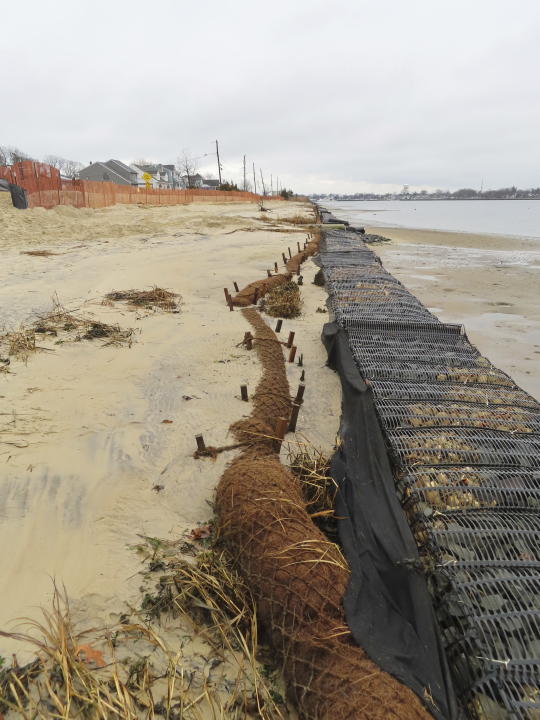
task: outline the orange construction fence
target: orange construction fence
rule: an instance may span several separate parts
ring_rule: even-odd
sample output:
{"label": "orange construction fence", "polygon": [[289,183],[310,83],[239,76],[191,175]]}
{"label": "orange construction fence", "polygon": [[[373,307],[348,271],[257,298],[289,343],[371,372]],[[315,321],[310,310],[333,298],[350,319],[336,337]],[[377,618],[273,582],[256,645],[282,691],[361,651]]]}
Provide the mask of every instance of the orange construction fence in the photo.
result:
{"label": "orange construction fence", "polygon": [[[58,170],[47,164],[30,161],[23,161],[7,167],[0,166],[0,178],[23,188],[26,192],[29,208],[36,207],[51,208],[61,204],[81,208],[101,208],[117,204],[136,204],[159,205],[187,204],[193,202],[222,202],[261,201],[261,196],[252,192],[193,189],[186,190],[160,189],[150,189],[107,182],[79,180],[63,180]],[[279,199],[267,195],[264,200]]]}

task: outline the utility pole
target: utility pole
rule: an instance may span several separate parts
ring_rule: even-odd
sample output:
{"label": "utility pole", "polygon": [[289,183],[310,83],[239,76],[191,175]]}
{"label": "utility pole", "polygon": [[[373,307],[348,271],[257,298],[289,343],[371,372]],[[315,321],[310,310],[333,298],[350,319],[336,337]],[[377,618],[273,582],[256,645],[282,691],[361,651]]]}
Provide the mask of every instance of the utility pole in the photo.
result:
{"label": "utility pole", "polygon": [[261,180],[263,189],[263,195],[266,196],[266,192],[263,175],[262,173],[262,169],[260,169]]}
{"label": "utility pole", "polygon": [[254,161],[253,164],[253,172],[254,186],[254,190],[255,194],[257,194],[257,190],[256,175]]}
{"label": "utility pole", "polygon": [[222,184],[221,167],[219,153],[219,149],[218,142],[216,139],[216,150],[218,169],[219,181],[220,185]]}
{"label": "utility pole", "polygon": [[243,187],[244,193],[246,190],[246,157],[244,153],[243,160],[243,178],[244,178],[243,183]]}

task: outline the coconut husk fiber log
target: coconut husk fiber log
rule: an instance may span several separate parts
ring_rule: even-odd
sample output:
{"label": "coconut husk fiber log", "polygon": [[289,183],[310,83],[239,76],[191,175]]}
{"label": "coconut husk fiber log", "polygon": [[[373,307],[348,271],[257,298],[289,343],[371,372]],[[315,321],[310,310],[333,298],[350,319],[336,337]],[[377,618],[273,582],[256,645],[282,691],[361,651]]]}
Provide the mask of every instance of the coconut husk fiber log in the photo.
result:
{"label": "coconut husk fiber log", "polygon": [[319,236],[317,235],[309,242],[304,250],[294,255],[286,263],[286,268],[287,272],[251,282],[231,298],[232,305],[239,307],[247,307],[254,304],[271,290],[272,288],[290,281],[293,274],[297,272],[304,261],[309,257],[317,252],[319,247]]}
{"label": "coconut husk fiber log", "polygon": [[291,277],[291,273],[270,276],[260,280],[254,281],[243,288],[234,296],[231,297],[232,304],[238,307],[246,307],[255,303],[273,288],[289,281]]}
{"label": "coconut husk fiber log", "polygon": [[273,332],[252,307],[242,312],[255,329],[255,347],[263,366],[263,373],[253,397],[253,412],[250,417],[234,424],[231,429],[240,440],[251,438],[250,446],[228,466],[218,485],[215,505],[220,535],[237,568],[251,588],[257,604],[258,620],[282,662],[290,699],[296,704],[301,717],[310,720],[426,720],[431,717],[415,694],[376,665],[354,641],[346,624],[342,602],[349,575],[346,563],[338,547],[327,539],[312,521],[306,509],[298,479],[281,465],[272,436],[276,418],[290,416],[291,402],[282,348]]}

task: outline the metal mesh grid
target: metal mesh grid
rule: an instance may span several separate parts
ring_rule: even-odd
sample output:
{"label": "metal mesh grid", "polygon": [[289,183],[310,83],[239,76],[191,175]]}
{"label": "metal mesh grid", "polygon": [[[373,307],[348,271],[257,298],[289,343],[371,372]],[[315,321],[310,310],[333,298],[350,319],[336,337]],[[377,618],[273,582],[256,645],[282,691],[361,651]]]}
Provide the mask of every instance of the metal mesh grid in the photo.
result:
{"label": "metal mesh grid", "polygon": [[473,692],[469,694],[469,708],[479,720],[507,720],[538,720],[540,713],[540,693],[538,688],[540,675],[540,662],[527,664],[526,669],[516,668],[505,663],[504,669],[499,668],[474,686]]}
{"label": "metal mesh grid", "polygon": [[373,361],[355,353],[353,348],[353,354],[363,377],[374,380],[389,379],[427,383],[441,382],[446,383],[460,383],[465,384],[476,383],[509,387],[514,387],[514,381],[503,372],[492,367],[475,366],[451,367],[444,365],[429,366],[414,362],[404,362],[396,363],[389,359],[384,365],[384,360],[378,361]]}
{"label": "metal mesh grid", "polygon": [[502,510],[468,508],[435,513],[427,516],[418,514],[414,519],[413,528],[421,554],[427,554],[429,564],[444,565],[462,563],[469,565],[489,565],[536,566],[540,567],[540,513],[533,511],[522,510],[518,512]]}
{"label": "metal mesh grid", "polygon": [[466,340],[450,338],[439,340],[425,341],[414,338],[403,339],[398,337],[383,337],[379,334],[369,335],[364,333],[358,338],[355,327],[348,328],[351,346],[355,346],[356,352],[373,356],[379,354],[392,354],[404,357],[410,355],[416,358],[417,362],[426,363],[432,362],[431,358],[460,358],[464,360],[473,360],[485,366],[491,365],[490,361],[481,356],[477,349]]}
{"label": "metal mesh grid", "polygon": [[[341,308],[337,309],[333,309],[337,322],[345,329],[355,325],[359,318],[365,317],[366,318],[384,320],[392,310],[391,308],[383,308],[379,310],[365,308],[365,312],[357,311],[348,311]],[[429,311],[420,309],[416,310],[409,309],[405,310],[399,309],[400,316],[412,323],[419,323],[424,322],[427,324],[433,322],[434,318]]]}
{"label": "metal mesh grid", "polygon": [[535,435],[518,435],[490,430],[451,428],[413,429],[387,429],[386,432],[392,454],[397,463],[402,466],[429,465],[483,465],[540,468],[540,437]]}
{"label": "metal mesh grid", "polygon": [[435,512],[465,508],[536,509],[540,508],[540,471],[465,467],[421,467],[402,476],[397,482],[398,494],[409,517],[413,520],[418,516],[429,517]]}
{"label": "metal mesh grid", "polygon": [[364,252],[351,252],[343,253],[331,252],[321,253],[321,262],[325,268],[339,267],[350,266],[348,267],[365,266],[372,266],[380,269],[382,267],[380,261],[376,255],[370,251]]}
{"label": "metal mesh grid", "polygon": [[325,275],[328,279],[331,289],[335,286],[337,288],[340,284],[344,287],[358,286],[367,287],[381,287],[390,285],[404,287],[399,281],[388,273],[380,266],[369,266],[370,270],[366,273],[366,267],[360,268],[360,266],[346,266],[343,264],[338,267],[328,267],[323,264]]}
{"label": "metal mesh grid", "polygon": [[443,568],[433,577],[432,588],[446,652],[452,664],[457,690],[464,693],[475,716],[481,718],[537,718],[538,714],[528,714],[540,707],[540,694],[537,689],[540,675],[540,637],[538,591],[540,584],[539,569],[520,566],[509,568],[485,567],[469,567],[460,565]]}
{"label": "metal mesh grid", "polygon": [[508,388],[501,386],[481,384],[432,383],[408,382],[376,380],[370,380],[369,384],[373,391],[375,398],[419,401],[423,400],[442,401],[463,401],[489,406],[502,404],[511,406],[540,409],[540,405],[534,398],[524,391],[518,388]]}
{"label": "metal mesh grid", "polygon": [[489,407],[467,403],[451,402],[436,403],[432,402],[378,400],[376,404],[378,413],[385,427],[397,428],[404,427],[472,427],[490,429],[515,433],[540,433],[540,412],[521,408],[503,406]]}

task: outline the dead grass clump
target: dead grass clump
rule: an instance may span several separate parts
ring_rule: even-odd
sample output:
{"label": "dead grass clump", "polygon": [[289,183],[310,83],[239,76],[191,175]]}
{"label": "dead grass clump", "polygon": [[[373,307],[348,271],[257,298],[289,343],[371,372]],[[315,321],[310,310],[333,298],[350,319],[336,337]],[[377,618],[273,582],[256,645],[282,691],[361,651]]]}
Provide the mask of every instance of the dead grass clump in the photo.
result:
{"label": "dead grass clump", "polygon": [[[178,554],[174,544],[161,542],[149,537],[151,551],[150,566],[160,571],[161,575],[155,596],[146,595],[142,606],[151,617],[158,618],[165,613],[171,613],[176,618],[189,618],[195,631],[213,649],[215,665],[228,660],[236,666],[236,676],[230,684],[231,690],[227,697],[225,718],[243,717],[246,709],[267,720],[282,718],[282,704],[280,675],[268,648],[259,645],[255,605],[250,588],[234,568],[229,557],[219,545],[210,524],[209,537],[204,543],[205,547],[190,561]],[[263,655],[267,661],[264,668],[258,659]]]}
{"label": "dead grass clump", "polygon": [[300,215],[295,215],[293,216],[285,217],[281,217],[277,218],[277,222],[299,225],[311,225],[316,222],[314,216],[308,217]]}
{"label": "dead grass clump", "polygon": [[110,324],[74,314],[62,309],[57,308],[51,312],[43,315],[34,325],[34,332],[59,338],[55,343],[60,344],[69,341],[77,341],[99,339],[104,340],[103,346],[120,346],[125,345],[132,347],[134,330],[132,328],[124,329],[117,324]]}
{"label": "dead grass clump", "polygon": [[[43,622],[27,621],[29,633],[7,633],[0,631],[0,635],[29,644],[36,649],[39,658],[24,667],[14,666],[0,671],[0,714],[12,711],[18,717],[35,720],[86,718],[90,720],[139,720],[143,718],[165,717],[171,720],[202,720],[209,717],[238,720],[252,713],[266,720],[283,719],[279,691],[255,656],[257,641],[254,607],[250,592],[219,555],[206,551],[192,564],[184,562],[166,570],[173,573],[161,579],[161,583],[170,582],[168,606],[163,605],[162,612],[174,610],[181,623],[191,618],[194,636],[202,637],[210,657],[204,658],[200,644],[197,655],[191,657],[186,650],[186,635],[178,647],[170,648],[160,635],[158,623],[132,623],[126,615],[121,624],[106,631],[93,628],[81,632],[75,627],[65,591],[61,594],[55,586],[51,611],[43,610]],[[151,537],[154,547],[154,569],[162,569],[161,557],[155,554],[155,539]],[[213,669],[228,666],[230,677]],[[190,623],[181,625],[185,633]]]}
{"label": "dead grass clump", "polygon": [[17,331],[11,332],[4,335],[2,339],[2,344],[7,347],[7,355],[26,362],[29,356],[37,350],[35,333],[32,329],[26,328],[22,328]]}
{"label": "dead grass clump", "polygon": [[137,290],[133,289],[124,291],[112,291],[105,296],[106,300],[115,301],[125,301],[133,307],[156,310],[162,310],[168,312],[177,312],[181,301],[181,296],[177,293],[155,286],[150,290]]}
{"label": "dead grass clump", "polygon": [[299,287],[294,281],[291,280],[286,283],[272,289],[267,295],[261,305],[266,313],[274,317],[289,318],[294,318],[300,316],[303,303]]}
{"label": "dead grass clump", "polygon": [[330,460],[320,449],[315,447],[306,440],[300,440],[295,443],[290,443],[288,447],[288,465],[293,474],[298,478],[308,514],[320,530],[330,539],[334,542],[338,542],[338,535],[334,507],[338,487],[330,473]]}
{"label": "dead grass clump", "polygon": [[20,255],[21,254],[30,255],[28,256],[48,257],[56,255],[58,255],[59,254],[48,250],[31,250],[29,251],[21,251]]}
{"label": "dead grass clump", "polygon": [[272,289],[287,282],[291,279],[289,274],[278,274],[270,277],[255,281],[250,283],[239,291],[231,300],[232,304],[239,307],[246,307],[250,305],[255,304],[268,293]]}

